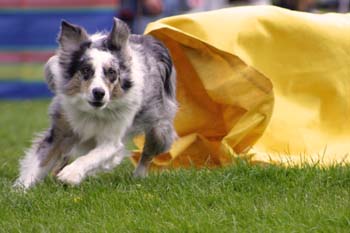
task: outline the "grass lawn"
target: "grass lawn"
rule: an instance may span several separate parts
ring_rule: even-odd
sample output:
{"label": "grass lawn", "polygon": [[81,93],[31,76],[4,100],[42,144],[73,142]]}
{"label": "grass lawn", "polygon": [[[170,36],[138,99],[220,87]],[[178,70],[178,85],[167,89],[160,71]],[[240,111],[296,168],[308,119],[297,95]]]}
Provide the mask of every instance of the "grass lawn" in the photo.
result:
{"label": "grass lawn", "polygon": [[298,168],[265,167],[251,166],[241,163],[235,166],[217,169],[187,170],[179,170],[153,174],[143,180],[131,178],[132,165],[126,161],[112,173],[88,179],[80,187],[71,187],[63,185],[50,178],[25,194],[16,193],[11,190],[11,184],[17,175],[18,161],[25,147],[29,146],[33,134],[44,129],[49,124],[46,115],[48,101],[37,101],[35,102],[0,102],[0,232],[150,232],[350,232],[350,167],[333,167],[326,169],[311,167]]}

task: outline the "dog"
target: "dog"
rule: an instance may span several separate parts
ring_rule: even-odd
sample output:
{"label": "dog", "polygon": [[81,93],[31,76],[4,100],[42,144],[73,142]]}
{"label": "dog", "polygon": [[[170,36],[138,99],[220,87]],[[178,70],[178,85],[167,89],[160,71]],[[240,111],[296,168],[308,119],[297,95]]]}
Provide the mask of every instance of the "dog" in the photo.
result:
{"label": "dog", "polygon": [[149,35],[132,35],[127,25],[121,20],[114,18],[113,26],[110,32],[89,35],[84,28],[62,20],[58,40],[59,47],[57,51],[48,61],[45,66],[45,77],[49,87],[54,94],[49,110],[49,114],[51,121],[50,127],[35,140],[20,162],[20,175],[13,186],[27,189],[43,179],[51,172],[62,182],[73,185],[78,185],[88,176],[101,171],[110,171],[131,153],[123,146],[135,136],[141,134],[145,134],[145,141],[140,160],[133,174],[137,177],[145,177],[153,157],[168,150],[176,137],[173,122],[177,110],[176,91],[176,73],[169,52],[161,42]]}

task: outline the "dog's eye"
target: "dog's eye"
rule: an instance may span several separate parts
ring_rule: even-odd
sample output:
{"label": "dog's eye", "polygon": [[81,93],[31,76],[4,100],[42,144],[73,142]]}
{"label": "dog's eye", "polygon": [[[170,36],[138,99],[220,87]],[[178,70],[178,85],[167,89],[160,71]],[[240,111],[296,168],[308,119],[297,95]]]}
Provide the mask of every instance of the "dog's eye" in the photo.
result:
{"label": "dog's eye", "polygon": [[107,72],[108,72],[109,75],[116,75],[116,71],[114,69],[110,68],[109,68]]}
{"label": "dog's eye", "polygon": [[119,76],[119,72],[116,70],[112,68],[110,68],[104,71],[104,72],[106,76],[111,83],[113,83],[117,80]]}
{"label": "dog's eye", "polygon": [[81,69],[81,73],[85,76],[87,76],[91,73],[91,69],[88,67],[84,67]]}

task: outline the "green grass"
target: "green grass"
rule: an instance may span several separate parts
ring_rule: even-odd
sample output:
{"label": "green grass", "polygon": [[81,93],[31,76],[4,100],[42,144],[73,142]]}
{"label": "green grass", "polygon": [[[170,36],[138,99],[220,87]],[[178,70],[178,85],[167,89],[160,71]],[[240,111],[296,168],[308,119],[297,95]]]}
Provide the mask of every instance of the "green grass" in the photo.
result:
{"label": "green grass", "polygon": [[50,178],[25,194],[18,193],[11,191],[11,185],[17,174],[18,160],[25,147],[29,146],[33,134],[44,129],[49,124],[46,116],[48,101],[36,102],[0,102],[0,226],[0,232],[207,232],[350,232],[350,167],[335,166],[325,169],[308,166],[301,168],[286,168],[270,166],[264,167],[250,166],[242,162],[235,166],[211,170],[207,169],[197,170],[193,169],[154,173],[144,180],[131,178],[132,165],[126,161],[112,173],[88,179],[80,187],[71,187],[63,185]]}

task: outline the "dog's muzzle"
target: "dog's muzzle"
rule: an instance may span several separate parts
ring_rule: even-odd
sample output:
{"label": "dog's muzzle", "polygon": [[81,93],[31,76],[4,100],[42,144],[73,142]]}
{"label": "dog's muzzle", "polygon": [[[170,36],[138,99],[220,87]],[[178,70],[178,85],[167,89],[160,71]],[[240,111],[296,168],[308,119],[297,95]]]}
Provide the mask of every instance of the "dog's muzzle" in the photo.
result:
{"label": "dog's muzzle", "polygon": [[102,107],[104,104],[104,102],[90,101],[89,100],[89,104],[94,107],[97,108]]}

